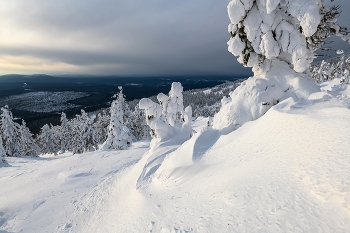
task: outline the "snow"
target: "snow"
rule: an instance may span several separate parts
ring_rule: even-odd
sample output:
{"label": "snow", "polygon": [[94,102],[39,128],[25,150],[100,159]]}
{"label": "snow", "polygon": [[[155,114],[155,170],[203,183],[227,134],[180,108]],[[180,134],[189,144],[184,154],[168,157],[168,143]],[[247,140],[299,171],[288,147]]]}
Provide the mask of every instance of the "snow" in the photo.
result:
{"label": "snow", "polygon": [[233,132],[223,135],[218,130],[207,127],[208,118],[197,118],[192,127],[198,132],[183,144],[184,138],[179,134],[166,141],[158,142],[150,148],[148,141],[141,141],[122,151],[98,151],[77,155],[65,154],[54,157],[50,155],[38,158],[6,158],[10,166],[0,167],[0,232],[271,232],[347,232],[350,227],[350,153],[348,145],[350,138],[350,97],[343,93],[348,87],[334,81],[322,85],[322,90],[303,99],[289,97],[272,107],[257,120],[248,122]]}
{"label": "snow", "polygon": [[0,170],[0,181],[1,185],[0,194],[0,232],[69,232],[73,215],[81,206],[84,200],[87,196],[91,196],[97,186],[110,184],[117,174],[125,168],[138,161],[144,152],[148,150],[149,141],[141,141],[133,145],[127,152],[113,151],[99,151],[77,155],[65,154],[54,157],[48,156],[37,158],[5,158],[12,167],[2,167]]}
{"label": "snow", "polygon": [[228,51],[232,53],[235,56],[239,56],[245,47],[244,41],[243,43],[237,34],[236,36],[230,39],[227,44],[228,44]]}
{"label": "snow", "polygon": [[248,121],[256,120],[267,112],[271,107],[287,98],[292,97],[296,99],[307,99],[311,93],[319,91],[319,89],[311,78],[306,75],[300,74],[289,68],[287,64],[281,61],[275,61],[271,70],[267,74],[258,76],[251,77],[230,93],[231,101],[226,99],[222,101],[222,107],[218,113],[214,116],[213,123],[213,128],[220,130],[223,133],[228,133],[238,128]]}

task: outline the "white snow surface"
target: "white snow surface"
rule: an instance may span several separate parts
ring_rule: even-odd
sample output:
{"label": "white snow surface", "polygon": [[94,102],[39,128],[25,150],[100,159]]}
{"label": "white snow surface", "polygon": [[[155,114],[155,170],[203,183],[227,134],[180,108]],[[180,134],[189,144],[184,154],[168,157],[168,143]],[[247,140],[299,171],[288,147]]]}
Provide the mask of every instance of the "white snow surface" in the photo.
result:
{"label": "white snow surface", "polygon": [[297,73],[293,70],[284,62],[275,60],[270,71],[264,75],[262,75],[251,77],[230,93],[230,99],[224,99],[220,111],[214,116],[213,123],[213,128],[218,129],[223,133],[228,133],[240,127],[248,121],[252,121],[257,119],[267,112],[272,106],[290,97],[297,99],[307,99],[311,93],[319,91],[319,87],[315,83],[308,75]]}
{"label": "white snow surface", "polygon": [[[350,98],[346,95],[347,85],[330,88],[323,86],[324,94],[312,94],[310,99],[298,99],[288,98],[273,107],[257,120],[248,122],[238,129],[226,135],[221,135],[219,131],[206,127],[194,126],[198,131],[192,138],[184,143],[176,137],[148,148],[150,142],[137,142],[129,150],[119,151],[99,151],[76,155],[65,154],[56,157],[32,158],[7,158],[10,167],[0,167],[0,232],[159,232],[350,232],[350,150],[348,144],[350,137]],[[206,119],[200,118],[199,121],[206,123]]]}

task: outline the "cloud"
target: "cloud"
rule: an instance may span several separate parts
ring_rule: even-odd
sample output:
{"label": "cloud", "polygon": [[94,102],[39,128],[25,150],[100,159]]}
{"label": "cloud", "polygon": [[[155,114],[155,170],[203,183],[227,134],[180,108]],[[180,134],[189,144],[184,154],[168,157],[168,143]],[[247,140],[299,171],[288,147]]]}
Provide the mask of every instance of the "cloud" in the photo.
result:
{"label": "cloud", "polygon": [[[11,73],[23,72],[56,74],[62,72],[63,67],[68,68],[63,72],[82,73],[135,75],[184,74],[250,74],[250,68],[243,68],[227,50],[227,41],[229,37],[227,26],[229,22],[227,15],[227,5],[230,0],[178,0],[174,1],[154,0],[73,0],[20,0],[12,1],[0,0],[0,59],[19,57],[10,61],[18,63],[8,66],[13,68]],[[41,65],[28,67],[25,59],[39,60]],[[346,9],[350,9],[350,3],[345,0],[340,1]],[[349,23],[349,16],[339,19],[345,24]],[[10,68],[2,69],[1,73],[10,72]],[[16,72],[16,67],[23,67]]]}

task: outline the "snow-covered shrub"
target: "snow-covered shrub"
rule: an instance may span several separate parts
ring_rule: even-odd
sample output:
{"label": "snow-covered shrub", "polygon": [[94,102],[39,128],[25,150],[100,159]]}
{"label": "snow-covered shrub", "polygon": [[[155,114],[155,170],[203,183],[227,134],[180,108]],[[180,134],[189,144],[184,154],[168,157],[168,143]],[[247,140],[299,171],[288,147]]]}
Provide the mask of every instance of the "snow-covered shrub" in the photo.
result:
{"label": "snow-covered shrub", "polygon": [[174,133],[174,129],[166,122],[165,123],[165,118],[162,114],[163,110],[162,107],[158,104],[147,98],[144,98],[140,100],[139,104],[139,108],[145,110],[145,115],[147,124],[150,128],[151,129],[150,133],[152,137],[152,138],[156,138],[161,139],[167,138],[173,134]]}
{"label": "snow-covered shrub", "polygon": [[183,123],[182,118],[182,114],[184,106],[183,105],[183,94],[182,96],[183,88],[180,82],[173,82],[170,90],[166,108],[166,118],[168,123],[172,126],[176,124],[181,124]]}
{"label": "snow-covered shrub", "polygon": [[190,136],[187,139],[191,136],[192,132],[191,124],[190,123],[192,119],[192,111],[191,107],[187,107],[184,111],[183,106],[183,98],[182,94],[183,88],[181,84],[182,83],[174,82],[171,87],[171,89],[168,96],[162,93],[160,93],[157,98],[160,104],[154,102],[150,99],[146,98],[141,99],[139,103],[139,108],[145,110],[146,116],[146,121],[151,130],[151,134],[152,138],[159,142],[167,140],[172,137],[176,134],[182,134]]}
{"label": "snow-covered shrub", "polygon": [[124,150],[128,148],[132,143],[132,139],[130,131],[126,125],[128,125],[128,121],[125,115],[126,110],[127,110],[124,96],[120,87],[120,91],[117,96],[117,99],[113,101],[111,106],[110,113],[110,123],[108,129],[108,134],[107,139],[103,147],[105,149],[111,149]]}
{"label": "snow-covered shrub", "polygon": [[350,68],[350,54],[343,54],[342,56],[329,59],[325,60],[320,61],[322,62],[315,63],[311,66],[310,70],[313,78],[319,83],[332,80],[336,78],[337,78],[341,79],[341,83],[347,83],[347,82],[349,75],[348,73]]}
{"label": "snow-covered shrub", "polygon": [[320,90],[308,73],[310,65],[315,56],[314,52],[322,46],[327,38],[332,34],[339,36],[348,42],[348,35],[344,28],[340,27],[336,24],[337,17],[332,8],[327,8],[322,0],[305,1],[301,0],[272,0],[268,1],[262,0],[232,0],[227,7],[230,20],[229,31],[231,38],[228,44],[228,49],[233,55],[238,56],[238,61],[244,65],[253,68],[254,76],[250,78],[229,95],[232,100],[224,99],[222,109],[214,116],[213,127],[225,133],[230,132],[248,121],[255,120],[264,114],[272,106],[289,97],[298,98],[307,98],[310,94]]}

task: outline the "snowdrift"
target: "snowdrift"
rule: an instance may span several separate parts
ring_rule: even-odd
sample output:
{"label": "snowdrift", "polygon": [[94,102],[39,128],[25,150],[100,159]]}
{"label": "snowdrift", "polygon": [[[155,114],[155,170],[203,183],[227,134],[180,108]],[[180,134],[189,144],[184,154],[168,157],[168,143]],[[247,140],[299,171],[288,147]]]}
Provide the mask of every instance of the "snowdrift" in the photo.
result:
{"label": "snowdrift", "polygon": [[266,113],[271,107],[284,100],[290,97],[297,99],[307,99],[310,94],[320,91],[314,80],[307,75],[298,73],[293,70],[284,62],[275,60],[271,69],[267,74],[251,77],[230,93],[230,99],[224,101],[221,109],[215,116],[213,120],[213,128],[217,129],[226,134],[238,128],[248,121],[252,121],[257,119]]}
{"label": "snowdrift", "polygon": [[[325,96],[315,96],[308,100],[295,100],[288,98],[270,109],[265,115],[255,121],[249,122],[237,130],[227,135],[220,135],[216,130],[204,129],[179,147],[169,141],[150,151],[133,167],[120,176],[115,182],[116,188],[103,204],[94,215],[87,214],[84,226],[78,222],[75,228],[76,232],[259,232],[347,232],[350,227],[350,160],[348,142],[350,138],[350,99],[334,91]],[[151,158],[162,158],[153,169],[149,169]],[[148,176],[139,176],[147,171]]]}

